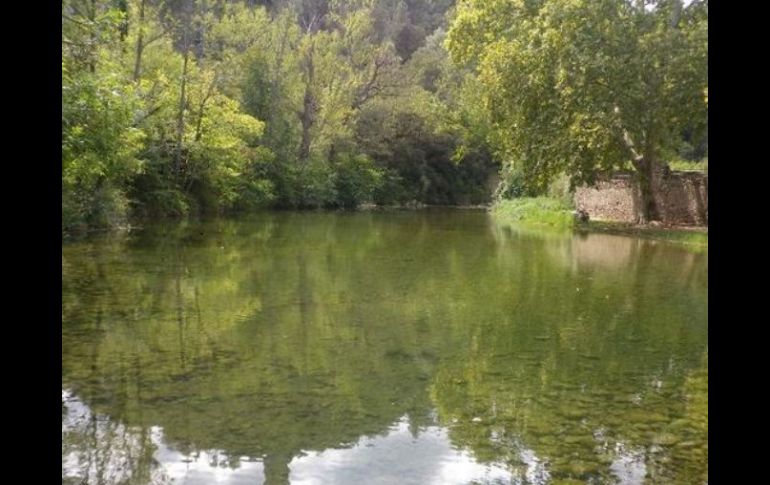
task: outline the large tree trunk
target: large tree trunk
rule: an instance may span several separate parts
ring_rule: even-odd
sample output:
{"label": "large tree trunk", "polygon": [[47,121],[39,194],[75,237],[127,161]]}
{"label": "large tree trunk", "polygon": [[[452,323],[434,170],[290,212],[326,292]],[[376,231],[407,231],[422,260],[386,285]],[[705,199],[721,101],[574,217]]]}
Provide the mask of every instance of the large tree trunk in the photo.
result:
{"label": "large tree trunk", "polygon": [[654,157],[645,157],[635,163],[637,188],[639,204],[637,210],[637,224],[645,224],[658,219],[658,214],[657,207],[654,195],[655,187],[654,176],[657,166]]}

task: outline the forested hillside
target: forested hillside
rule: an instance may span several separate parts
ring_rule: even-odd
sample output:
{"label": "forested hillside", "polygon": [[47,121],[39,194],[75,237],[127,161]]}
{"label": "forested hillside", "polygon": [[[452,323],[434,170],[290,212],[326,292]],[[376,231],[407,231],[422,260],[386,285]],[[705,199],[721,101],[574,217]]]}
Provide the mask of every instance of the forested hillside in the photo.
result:
{"label": "forested hillside", "polygon": [[364,201],[382,204],[473,204],[488,200],[487,180],[498,170],[485,143],[473,143],[463,120],[476,115],[462,106],[473,92],[470,72],[453,67],[443,46],[452,2],[443,0],[348,2],[317,0],[265,2],[169,0],[70,0],[63,3],[62,215],[65,228],[119,224],[128,216],[176,216],[263,207],[284,208],[352,207]]}
{"label": "forested hillside", "polygon": [[268,208],[352,208],[366,202],[382,205],[446,204],[463,205],[489,202],[497,173],[503,175],[497,197],[543,194],[554,179],[567,176],[573,184],[592,181],[599,172],[623,167],[637,170],[643,197],[651,190],[645,183],[654,169],[672,159],[699,160],[707,155],[707,1],[628,2],[623,0],[472,1],[432,0],[287,0],[265,1],[185,0],[64,0],[62,6],[62,220],[64,233],[79,229],[122,225],[131,218],[160,218]]}

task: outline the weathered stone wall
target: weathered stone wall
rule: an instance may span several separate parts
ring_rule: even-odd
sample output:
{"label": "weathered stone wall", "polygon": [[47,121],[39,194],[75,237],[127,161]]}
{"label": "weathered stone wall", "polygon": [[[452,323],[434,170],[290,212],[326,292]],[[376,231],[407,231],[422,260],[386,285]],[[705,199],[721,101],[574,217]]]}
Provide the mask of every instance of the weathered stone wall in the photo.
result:
{"label": "weathered stone wall", "polygon": [[618,174],[612,177],[599,180],[593,187],[585,186],[576,188],[574,199],[576,208],[587,212],[591,219],[614,221],[631,222],[635,220],[635,198],[632,176],[625,174]]}
{"label": "weathered stone wall", "polygon": [[[685,225],[699,225],[704,226],[708,224],[708,178],[706,174],[695,172],[669,172],[671,173],[657,175],[654,180],[655,186],[655,198],[661,222],[668,224]],[[626,173],[620,173],[598,181],[594,187],[578,187],[575,192],[575,204],[577,209],[586,211],[591,219],[626,222],[636,221],[639,202],[634,177]]]}

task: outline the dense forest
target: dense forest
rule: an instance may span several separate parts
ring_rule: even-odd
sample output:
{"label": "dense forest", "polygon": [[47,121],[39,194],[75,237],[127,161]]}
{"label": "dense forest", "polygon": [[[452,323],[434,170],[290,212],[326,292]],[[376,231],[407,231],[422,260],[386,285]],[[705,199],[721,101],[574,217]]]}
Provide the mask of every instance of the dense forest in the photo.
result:
{"label": "dense forest", "polygon": [[642,220],[654,217],[649,180],[653,171],[675,158],[699,160],[707,156],[707,1],[543,0],[295,0],[64,0],[62,6],[62,224],[65,235],[86,228],[120,226],[132,218],[157,218],[269,208],[353,208],[361,205],[480,204],[496,198],[542,194],[557,177],[567,177],[571,185],[593,181],[600,172],[624,167],[638,173],[641,193],[649,201]]}

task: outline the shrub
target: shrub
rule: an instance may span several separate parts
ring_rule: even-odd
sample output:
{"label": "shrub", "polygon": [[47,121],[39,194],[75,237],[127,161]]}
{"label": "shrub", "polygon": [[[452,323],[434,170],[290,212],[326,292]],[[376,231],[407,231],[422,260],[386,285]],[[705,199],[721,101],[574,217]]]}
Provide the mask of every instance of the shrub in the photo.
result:
{"label": "shrub", "polygon": [[561,202],[567,206],[572,207],[573,203],[573,191],[571,185],[569,176],[565,174],[561,174],[550,183],[548,189],[548,196]]}
{"label": "shrub", "polygon": [[495,196],[495,200],[502,200],[515,199],[523,197],[536,197],[543,194],[541,192],[532,188],[528,183],[525,175],[521,170],[510,168],[504,168],[501,174],[501,180],[496,191]]}
{"label": "shrub", "polygon": [[334,181],[334,186],[336,197],[333,205],[346,208],[354,208],[362,203],[372,201],[376,192],[383,182],[383,171],[376,167],[373,161],[364,155],[354,155],[344,154],[338,156],[332,163],[335,174]]}
{"label": "shrub", "polygon": [[318,208],[329,205],[333,205],[337,195],[335,185],[335,173],[331,165],[322,160],[312,159],[299,166],[295,173],[292,206],[299,208]]}

